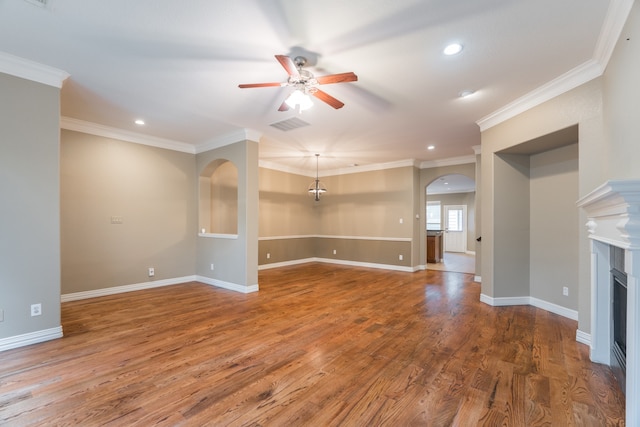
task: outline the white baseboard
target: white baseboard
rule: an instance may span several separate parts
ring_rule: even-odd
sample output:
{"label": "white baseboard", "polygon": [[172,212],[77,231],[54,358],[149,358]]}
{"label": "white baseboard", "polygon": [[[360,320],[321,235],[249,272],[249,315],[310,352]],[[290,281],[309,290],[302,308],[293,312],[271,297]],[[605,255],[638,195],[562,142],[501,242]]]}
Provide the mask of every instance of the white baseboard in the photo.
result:
{"label": "white baseboard", "polygon": [[358,267],[373,268],[406,272],[414,272],[420,270],[420,266],[412,267],[372,263],[352,261],[335,259],[319,258],[313,257],[315,258],[309,258],[284,262],[278,263],[265,264],[258,266],[259,270],[263,270],[273,268],[296,265],[306,263],[316,262],[334,264]]}
{"label": "white baseboard", "polygon": [[522,297],[516,297],[494,298],[488,296],[484,294],[481,294],[480,301],[491,306],[502,306],[525,305],[530,305],[573,320],[578,320],[578,312],[574,310],[551,303],[537,298],[524,296]]}
{"label": "white baseboard", "polygon": [[57,327],[48,329],[14,336],[0,339],[0,352],[16,348],[60,338],[63,336],[62,325]]}
{"label": "white baseboard", "polygon": [[228,282],[203,276],[196,276],[196,281],[204,283],[213,286],[242,293],[249,293],[256,292],[260,289],[258,284],[246,286]]}
{"label": "white baseboard", "polygon": [[61,295],[61,302],[65,302],[85,299],[116,294],[140,290],[172,285],[189,282],[197,280],[195,275],[176,278],[151,281],[142,283],[127,285],[112,287],[66,294]]}
{"label": "white baseboard", "polygon": [[282,262],[265,264],[258,266],[258,270],[264,270],[282,267],[292,266],[307,263],[315,262],[317,260],[314,258],[307,258],[305,259],[301,259]]}
{"label": "white baseboard", "polygon": [[578,329],[576,333],[576,341],[591,347],[591,334],[589,334]]}

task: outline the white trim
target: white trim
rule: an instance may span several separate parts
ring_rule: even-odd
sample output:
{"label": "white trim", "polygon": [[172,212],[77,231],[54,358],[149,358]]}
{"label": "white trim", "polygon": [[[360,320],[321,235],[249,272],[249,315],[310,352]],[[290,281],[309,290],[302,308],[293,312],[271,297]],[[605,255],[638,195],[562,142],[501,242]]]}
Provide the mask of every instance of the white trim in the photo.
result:
{"label": "white trim", "polygon": [[0,339],[0,352],[16,348],[47,341],[63,337],[62,325],[57,327],[28,333],[5,338]]}
{"label": "white trim", "polygon": [[258,241],[279,240],[291,239],[310,238],[323,238],[332,239],[355,240],[380,241],[412,242],[410,241],[414,240],[410,237],[388,237],[366,236],[349,236],[327,235],[293,235],[289,236],[279,236],[259,237]]}
{"label": "white trim", "polygon": [[195,147],[191,144],[167,139],[155,137],[98,124],[67,117],[61,117],[60,126],[63,129],[75,131],[103,137],[155,147],[193,154],[195,154]]}
{"label": "white trim", "polygon": [[282,262],[265,264],[259,265],[258,267],[258,271],[271,269],[276,268],[292,266],[302,264],[308,263],[317,262],[315,258],[307,258],[305,259],[301,259]]}
{"label": "white trim", "polygon": [[317,235],[290,235],[288,236],[275,236],[259,237],[258,239],[259,241],[280,240],[296,239],[309,238],[315,238],[319,236]]}
{"label": "white trim", "polygon": [[474,251],[468,250],[467,249],[465,253],[469,255],[474,255],[477,253]]}
{"label": "white trim", "polygon": [[237,240],[238,238],[238,234],[229,234],[209,233],[198,233],[199,238],[200,237],[211,238],[224,239],[228,239]]}
{"label": "white trim", "polygon": [[265,264],[259,265],[258,269],[263,270],[281,267],[315,262],[331,264],[342,265],[357,267],[373,268],[396,271],[407,272],[415,272],[421,269],[418,267],[413,267],[373,263],[342,260],[313,257],[309,258],[289,261],[285,262]]}
{"label": "white trim", "polygon": [[481,283],[482,283],[482,279],[481,276],[477,275],[475,275],[474,278],[474,282]]}
{"label": "white trim", "polygon": [[508,297],[496,298],[490,297],[485,294],[480,294],[480,301],[488,305],[496,307],[504,306],[525,305],[529,305],[573,320],[578,320],[578,311],[570,309],[533,297],[521,296],[523,297]]}
{"label": "white trim", "polygon": [[475,155],[481,155],[481,145],[474,145],[476,146],[472,146],[472,148],[474,152]]}
{"label": "white trim", "polygon": [[55,87],[61,88],[64,82],[70,75],[65,71],[12,55],[4,52],[0,52],[0,72],[17,77],[36,82]]}
{"label": "white trim", "polygon": [[603,71],[602,65],[592,59],[586,62],[550,81],[488,115],[476,121],[482,132],[537,106],[547,101],[563,94],[601,75]]}
{"label": "white trim", "polygon": [[195,148],[195,153],[197,154],[219,148],[239,142],[248,140],[258,142],[262,138],[262,134],[254,130],[245,128],[233,132],[196,145]]}
{"label": "white trim", "polygon": [[92,298],[129,292],[166,286],[196,281],[196,276],[186,276],[177,278],[158,280],[142,283],[127,285],[111,287],[94,290],[71,293],[61,295],[61,302],[65,302]]}
{"label": "white trim", "polygon": [[469,155],[467,156],[462,156],[443,159],[435,160],[430,160],[421,162],[419,166],[420,169],[425,169],[439,167],[452,166],[466,164],[475,163],[476,159],[475,155]]}
{"label": "white trim", "polygon": [[635,0],[615,0],[610,2],[608,10],[594,52],[593,58],[601,64],[604,70],[608,63],[623,29]]}
{"label": "white trim", "polygon": [[576,341],[591,347],[591,335],[578,329],[576,332]]}
{"label": "white trim", "polygon": [[[391,169],[403,167],[420,167],[415,159],[407,159],[393,162],[357,166],[337,169],[320,172],[319,177],[326,177],[350,174]],[[295,174],[312,178],[315,178],[315,174],[306,170],[302,170],[285,166],[265,160],[259,160],[259,167],[289,173]]]}
{"label": "white trim", "polygon": [[552,303],[534,297],[530,297],[531,303],[529,303],[533,306],[547,311],[576,321],[578,320],[578,311],[571,309]]}
{"label": "white trim", "polygon": [[247,286],[224,281],[203,276],[197,275],[196,280],[203,283],[213,286],[246,294],[255,292],[259,291],[259,284],[251,285]]}

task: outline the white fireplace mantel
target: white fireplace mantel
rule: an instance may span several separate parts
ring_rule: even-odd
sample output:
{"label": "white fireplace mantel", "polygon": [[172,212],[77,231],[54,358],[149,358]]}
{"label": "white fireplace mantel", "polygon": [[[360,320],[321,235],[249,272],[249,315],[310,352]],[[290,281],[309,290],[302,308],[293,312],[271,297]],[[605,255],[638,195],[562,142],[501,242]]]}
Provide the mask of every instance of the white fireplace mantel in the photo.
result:
{"label": "white fireplace mantel", "polygon": [[640,425],[640,405],[635,404],[640,401],[640,201],[640,180],[613,180],[605,183],[578,201],[577,206],[584,209],[588,218],[587,226],[591,245],[591,361],[611,365],[610,355],[612,314],[612,288],[611,283],[609,249],[610,245],[625,249],[625,271],[627,275],[627,333],[626,364],[626,425]]}

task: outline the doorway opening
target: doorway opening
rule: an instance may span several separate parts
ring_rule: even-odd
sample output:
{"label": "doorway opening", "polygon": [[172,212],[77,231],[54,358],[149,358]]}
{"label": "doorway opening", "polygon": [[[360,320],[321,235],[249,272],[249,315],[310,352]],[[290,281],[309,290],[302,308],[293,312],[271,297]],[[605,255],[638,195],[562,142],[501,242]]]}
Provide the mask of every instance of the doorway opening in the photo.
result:
{"label": "doorway opening", "polygon": [[427,253],[426,268],[436,270],[468,273],[475,274],[475,219],[475,180],[460,174],[450,174],[441,176],[429,184],[426,189],[426,215]]}

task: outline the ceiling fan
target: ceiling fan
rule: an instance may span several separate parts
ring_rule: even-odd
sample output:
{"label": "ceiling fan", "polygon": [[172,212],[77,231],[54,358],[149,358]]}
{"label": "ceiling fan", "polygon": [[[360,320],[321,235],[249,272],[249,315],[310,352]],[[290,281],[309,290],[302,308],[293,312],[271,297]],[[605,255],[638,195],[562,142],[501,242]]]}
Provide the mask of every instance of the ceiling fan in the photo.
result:
{"label": "ceiling fan", "polygon": [[295,88],[294,92],[283,102],[277,111],[286,111],[297,106],[302,110],[308,108],[312,105],[311,101],[307,96],[312,95],[336,109],[342,108],[344,103],[323,91],[318,88],[319,85],[357,81],[357,76],[352,72],[328,75],[316,77],[310,72],[301,68],[307,63],[307,59],[302,56],[296,56],[293,60],[289,57],[284,55],[275,55],[275,57],[289,75],[287,82],[281,83],[277,82],[267,83],[239,84],[239,88],[276,87],[284,87],[289,86]]}

